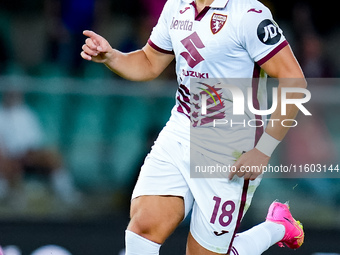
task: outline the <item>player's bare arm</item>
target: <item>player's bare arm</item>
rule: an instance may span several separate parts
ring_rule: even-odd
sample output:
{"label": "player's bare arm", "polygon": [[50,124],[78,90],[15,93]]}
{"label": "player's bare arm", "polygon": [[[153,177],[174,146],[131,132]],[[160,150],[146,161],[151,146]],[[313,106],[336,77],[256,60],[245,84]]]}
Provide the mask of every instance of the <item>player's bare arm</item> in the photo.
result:
{"label": "player's bare arm", "polygon": [[82,58],[86,60],[104,64],[113,72],[126,79],[134,81],[145,81],[152,80],[159,76],[163,71],[171,62],[174,58],[174,55],[170,54],[165,54],[155,50],[147,44],[143,48],[143,49],[128,53],[124,53],[112,48],[108,41],[103,37],[95,33],[96,32],[86,30],[82,33],[88,37],[83,45],[81,54]]}
{"label": "player's bare arm", "polygon": [[[280,92],[282,87],[291,87],[306,88],[307,84],[302,71],[296,59],[291,50],[290,46],[287,46],[260,67],[271,77],[279,79],[278,95],[278,106],[271,116],[273,120],[295,119],[299,109],[294,105],[287,105],[287,114],[284,116],[281,115],[281,99]],[[232,179],[236,175],[246,179],[254,180],[262,173],[259,171],[241,171],[241,167],[254,166],[264,166],[268,164],[270,157],[255,148],[254,148],[240,157],[235,164],[237,171],[230,174],[228,178]],[[282,141],[289,129],[289,127],[285,127],[281,125],[268,125],[265,131],[267,134],[279,141]],[[286,96],[291,99],[301,98],[303,94],[297,93],[291,93]]]}
{"label": "player's bare arm", "polygon": [[[275,112],[271,115],[271,119],[294,119],[298,113],[299,109],[294,105],[287,105],[287,115],[282,117],[281,112],[281,97],[280,92],[283,87],[289,87],[306,88],[307,84],[302,71],[289,46],[286,46],[285,48],[270,60],[261,67],[266,71],[269,76],[279,79],[278,96],[278,106]],[[265,132],[281,142],[290,128],[279,125],[273,127],[269,124]],[[290,93],[287,98],[294,99],[303,98],[301,93]]]}

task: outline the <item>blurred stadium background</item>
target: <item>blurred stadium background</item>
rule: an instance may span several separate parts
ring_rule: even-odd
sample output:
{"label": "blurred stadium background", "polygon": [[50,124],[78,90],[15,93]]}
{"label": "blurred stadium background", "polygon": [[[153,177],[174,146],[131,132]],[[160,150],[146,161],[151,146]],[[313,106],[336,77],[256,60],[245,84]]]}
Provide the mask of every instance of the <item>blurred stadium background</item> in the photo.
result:
{"label": "blurred stadium background", "polygon": [[[176,85],[173,65],[156,81],[147,83],[136,83],[124,81],[102,66],[84,61],[79,56],[84,39],[82,29],[92,29],[106,37],[114,47],[128,52],[143,46],[164,4],[164,0],[133,0],[127,1],[87,0],[0,0],[0,90],[2,109],[6,106],[8,95],[18,99],[23,96],[22,104],[34,115],[43,138],[30,149],[40,151],[45,163],[39,171],[31,171],[29,161],[37,158],[28,153],[24,159],[16,157],[10,159],[20,166],[25,165],[24,169],[18,169],[20,177],[9,175],[4,169],[5,164],[0,165],[0,243],[5,249],[5,255],[28,255],[40,247],[51,244],[62,246],[72,254],[121,254],[124,244],[124,231],[128,221],[129,198],[138,175],[139,169],[155,138],[169,117],[173,104]],[[293,164],[316,163],[331,165],[340,164],[340,80],[335,79],[340,76],[340,33],[337,7],[315,1],[290,1],[263,1],[270,7],[296,54],[308,78],[324,78],[311,84],[312,100],[308,105],[313,114],[313,120],[299,117],[304,128],[293,129],[273,157],[271,164]],[[264,254],[295,254],[340,253],[338,242],[340,235],[340,190],[339,173],[334,172],[327,178],[308,178],[307,174],[295,178],[282,178],[264,179],[256,194],[251,208],[244,220],[242,228],[246,229],[264,220],[269,204],[276,199],[283,201],[289,200],[294,215],[304,223],[306,234],[306,244],[297,252],[274,247]],[[163,247],[161,254],[184,254],[188,222],[185,221]],[[5,114],[0,115],[0,130],[7,123]],[[18,130],[24,130],[22,137],[33,127],[26,127],[24,123]],[[7,177],[11,180],[10,184],[6,182]]]}

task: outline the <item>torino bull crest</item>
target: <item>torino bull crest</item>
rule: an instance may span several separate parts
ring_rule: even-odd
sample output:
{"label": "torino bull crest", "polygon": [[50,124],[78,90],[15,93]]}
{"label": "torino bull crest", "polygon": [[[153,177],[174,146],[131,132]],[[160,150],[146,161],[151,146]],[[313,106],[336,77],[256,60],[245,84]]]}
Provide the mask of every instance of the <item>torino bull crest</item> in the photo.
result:
{"label": "torino bull crest", "polygon": [[216,34],[222,29],[225,24],[227,20],[227,15],[218,14],[214,13],[212,16],[210,24],[212,33],[215,34]]}

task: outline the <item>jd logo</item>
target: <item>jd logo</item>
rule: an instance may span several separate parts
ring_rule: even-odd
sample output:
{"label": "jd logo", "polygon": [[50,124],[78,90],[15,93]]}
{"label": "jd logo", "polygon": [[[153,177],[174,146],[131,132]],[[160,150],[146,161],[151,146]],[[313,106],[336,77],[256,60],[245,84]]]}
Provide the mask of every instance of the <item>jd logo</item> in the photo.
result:
{"label": "jd logo", "polygon": [[273,45],[279,42],[282,36],[282,30],[272,21],[268,19],[266,19],[260,23],[258,27],[257,32],[258,37],[261,42],[267,45]]}

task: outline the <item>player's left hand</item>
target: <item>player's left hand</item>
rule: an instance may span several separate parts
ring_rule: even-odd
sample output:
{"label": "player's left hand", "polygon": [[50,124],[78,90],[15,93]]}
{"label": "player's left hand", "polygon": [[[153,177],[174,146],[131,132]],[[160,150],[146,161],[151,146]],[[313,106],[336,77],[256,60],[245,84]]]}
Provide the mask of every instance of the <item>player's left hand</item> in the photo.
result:
{"label": "player's left hand", "polygon": [[229,175],[229,179],[232,180],[235,175],[239,177],[244,177],[245,180],[255,180],[258,176],[262,174],[263,170],[263,166],[267,166],[268,163],[270,158],[255,148],[251,150],[241,155],[241,156],[234,164],[232,170]]}

